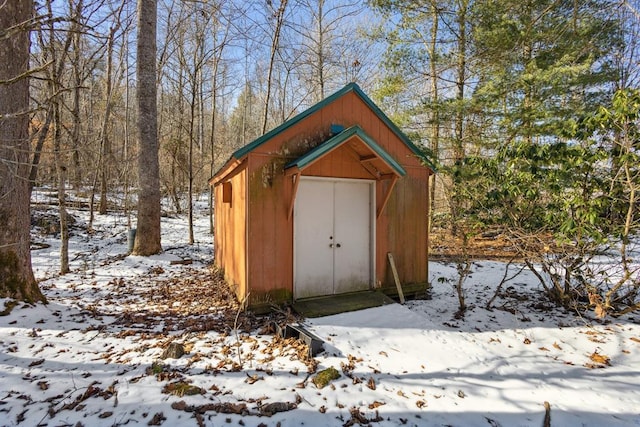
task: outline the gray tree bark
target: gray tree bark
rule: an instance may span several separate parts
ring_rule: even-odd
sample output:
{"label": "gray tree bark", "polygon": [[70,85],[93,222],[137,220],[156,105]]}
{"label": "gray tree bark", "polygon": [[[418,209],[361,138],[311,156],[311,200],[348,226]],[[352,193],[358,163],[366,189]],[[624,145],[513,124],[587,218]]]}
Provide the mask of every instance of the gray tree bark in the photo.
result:
{"label": "gray tree bark", "polygon": [[156,254],[162,251],[160,229],[161,205],[157,127],[157,119],[156,56],[157,5],[155,0],[138,0],[137,73],[137,106],[138,112],[137,137],[139,149],[138,166],[139,189],[138,198],[137,232],[133,250],[133,254],[145,256]]}
{"label": "gray tree bark", "polygon": [[30,150],[29,129],[29,82],[27,76],[30,50],[29,31],[25,24],[31,19],[33,5],[31,0],[9,0],[0,4],[0,209],[0,297],[8,297],[28,301],[46,301],[35,280],[32,269],[30,251],[30,195],[28,178],[30,171],[29,154]]}

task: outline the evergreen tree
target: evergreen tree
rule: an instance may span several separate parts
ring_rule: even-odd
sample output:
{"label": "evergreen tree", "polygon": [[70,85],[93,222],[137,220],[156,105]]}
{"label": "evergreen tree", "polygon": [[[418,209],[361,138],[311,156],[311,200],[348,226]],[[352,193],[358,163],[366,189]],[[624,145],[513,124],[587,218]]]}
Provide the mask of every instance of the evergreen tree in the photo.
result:
{"label": "evergreen tree", "polygon": [[619,2],[600,1],[506,0],[491,0],[474,4],[474,41],[477,58],[482,66],[474,96],[495,124],[494,138],[502,143],[524,140],[531,142],[545,142],[561,139],[564,123],[594,109],[609,98],[619,74],[613,64],[614,54],[623,43],[614,11]]}

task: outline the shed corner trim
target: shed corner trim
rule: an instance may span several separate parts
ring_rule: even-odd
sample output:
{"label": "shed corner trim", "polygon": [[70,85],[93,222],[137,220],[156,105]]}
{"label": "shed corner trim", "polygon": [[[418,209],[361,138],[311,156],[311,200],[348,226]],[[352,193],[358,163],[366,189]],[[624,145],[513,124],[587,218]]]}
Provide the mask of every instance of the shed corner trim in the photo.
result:
{"label": "shed corner trim", "polygon": [[244,157],[243,159],[239,159],[229,164],[224,167],[215,175],[209,181],[209,186],[216,186],[232,178],[236,175],[242,171],[247,164],[248,157]]}

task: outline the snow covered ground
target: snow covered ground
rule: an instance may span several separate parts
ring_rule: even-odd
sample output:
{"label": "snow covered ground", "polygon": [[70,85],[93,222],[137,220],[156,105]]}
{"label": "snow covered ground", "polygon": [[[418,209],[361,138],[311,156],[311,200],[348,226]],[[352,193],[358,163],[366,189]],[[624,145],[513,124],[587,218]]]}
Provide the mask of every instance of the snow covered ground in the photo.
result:
{"label": "snow covered ground", "polygon": [[[0,320],[0,426],[240,425],[247,426],[341,426],[345,425],[416,426],[543,426],[548,401],[551,426],[640,426],[640,314],[599,322],[589,313],[568,313],[545,305],[534,278],[524,273],[512,281],[495,301],[492,312],[483,308],[502,276],[504,264],[497,262],[477,262],[465,286],[471,307],[464,319],[456,319],[457,300],[452,284],[456,274],[453,264],[430,263],[433,298],[304,321],[308,328],[326,341],[325,350],[311,360],[298,342],[275,337],[270,321],[283,319],[284,313],[268,319],[238,313],[236,305],[208,267],[213,252],[205,208],[198,204],[195,246],[188,245],[185,217],[163,217],[163,255],[151,257],[123,257],[127,250],[127,218],[122,215],[97,216],[93,234],[86,233],[87,211],[71,210],[76,221],[70,243],[71,274],[58,276],[58,246],[55,236],[34,229],[34,240],[52,246],[33,251],[34,270],[50,304],[30,306],[21,303]],[[314,383],[315,374],[333,366],[340,376],[321,389]],[[181,343],[187,353],[179,358],[161,358],[171,342]],[[193,260],[190,265],[171,262]]]}

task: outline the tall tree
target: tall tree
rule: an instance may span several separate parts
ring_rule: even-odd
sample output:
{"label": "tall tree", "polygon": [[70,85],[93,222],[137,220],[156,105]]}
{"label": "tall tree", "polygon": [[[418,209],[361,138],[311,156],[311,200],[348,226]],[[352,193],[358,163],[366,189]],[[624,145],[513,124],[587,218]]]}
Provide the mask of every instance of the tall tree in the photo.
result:
{"label": "tall tree", "polygon": [[621,50],[622,41],[616,11],[620,2],[608,0],[602,1],[562,2],[550,0],[493,0],[474,5],[474,45],[483,64],[475,96],[483,99],[486,113],[492,115],[500,130],[495,134],[498,140],[509,142],[523,140],[533,144],[549,138],[558,139],[566,120],[594,110],[597,105],[607,102],[618,73],[613,63],[613,53]]}
{"label": "tall tree", "polygon": [[[620,94],[610,103],[607,99],[621,79],[613,58],[624,48],[616,12],[620,2],[561,2],[546,0],[519,1],[497,0],[476,5],[474,42],[484,64],[475,93],[493,123],[493,135],[488,141],[490,148],[465,164],[467,177],[476,173],[473,183],[474,197],[466,214],[501,227],[531,271],[539,280],[550,299],[567,307],[575,307],[578,298],[588,295],[603,302],[599,311],[604,314],[622,295],[613,296],[604,290],[617,280],[615,274],[625,279],[618,282],[625,287],[631,275],[625,259],[627,249],[624,242],[634,223],[638,177],[628,161],[637,164],[636,132],[628,132],[637,117],[637,94]],[[620,248],[621,274],[599,271],[592,261],[596,253],[614,253],[603,249],[606,245]],[[637,303],[635,290],[626,303],[632,306]],[[540,236],[554,236],[554,241],[544,240]]]}
{"label": "tall tree", "polygon": [[0,180],[0,296],[14,298],[27,301],[45,301],[34,277],[31,264],[30,243],[29,153],[30,149],[29,132],[29,84],[28,77],[30,44],[29,29],[33,5],[31,0],[10,0],[0,4],[0,100]]}
{"label": "tall tree", "polygon": [[[113,99],[113,71],[114,41],[120,25],[120,16],[117,14],[107,36],[106,61],[105,92],[104,91],[105,107],[105,111],[100,133],[100,153],[99,157],[100,161],[98,166],[100,170],[100,196],[99,213],[103,215],[107,213],[108,204],[107,195],[111,164],[112,152],[111,141],[109,135],[109,131]],[[125,5],[123,1],[122,7]]]}
{"label": "tall tree", "polygon": [[362,3],[358,1],[328,0],[299,0],[300,16],[299,25],[294,27],[300,35],[301,44],[300,60],[302,64],[302,70],[303,78],[307,83],[313,95],[312,102],[317,102],[325,98],[327,94],[348,82],[338,70],[341,65],[341,59],[349,56],[348,52],[354,40],[354,19],[362,12]]}
{"label": "tall tree", "polygon": [[[473,58],[471,34],[474,23],[469,16],[472,2],[465,0],[448,1],[434,0],[416,2],[409,0],[370,0],[370,4],[383,16],[384,22],[380,30],[373,34],[387,43],[385,66],[387,74],[377,93],[407,132],[431,151],[434,163],[441,167],[438,182],[440,191],[436,194],[436,181],[432,181],[431,196],[432,205],[444,193],[448,202],[449,214],[453,214],[460,202],[460,168],[469,146],[477,142],[469,128],[472,90],[477,72]],[[455,226],[455,222],[450,220],[449,225]]]}
{"label": "tall tree", "polygon": [[619,30],[621,37],[625,39],[625,43],[622,50],[615,56],[616,66],[620,71],[620,80],[616,87],[624,89],[640,87],[640,67],[638,66],[640,57],[640,5],[636,1],[634,6],[628,1],[623,1],[624,5],[619,10],[619,18],[620,23]]}
{"label": "tall tree", "polygon": [[259,112],[255,109],[256,97],[253,92],[251,85],[247,84],[245,89],[241,92],[238,98],[236,107],[232,111],[229,120],[229,125],[231,133],[228,143],[228,148],[232,151],[247,144],[252,140],[260,135],[260,121]]}
{"label": "tall tree", "polygon": [[162,252],[160,227],[161,211],[157,125],[156,48],[157,2],[153,0],[138,0],[137,71],[137,106],[138,112],[137,137],[139,146],[138,169],[139,188],[138,199],[137,231],[133,250],[133,254],[146,256]]}
{"label": "tall tree", "polygon": [[[224,16],[221,12],[220,7],[214,3],[211,8],[210,17],[212,24],[211,35],[213,54],[211,58],[211,100],[210,123],[210,135],[209,144],[210,164],[209,175],[213,176],[216,172],[218,128],[219,116],[219,108],[218,104],[224,85],[224,71],[223,54],[229,40],[229,31],[231,26],[227,23],[223,23],[222,19]],[[210,234],[214,234],[214,187],[209,185],[208,201],[209,209],[209,220]]]}
{"label": "tall tree", "polygon": [[[181,65],[185,66],[187,74],[189,115],[188,128],[188,133],[187,188],[188,244],[194,244],[193,213],[194,180],[201,163],[203,143],[203,108],[202,96],[204,80],[203,76],[205,67],[211,54],[206,44],[206,33],[208,18],[207,14],[208,10],[197,5],[188,9],[190,16],[189,22],[196,31],[187,48],[180,50]],[[193,151],[198,148],[198,155]]]}
{"label": "tall tree", "polygon": [[[40,29],[38,36],[43,55],[42,62],[47,64],[46,69],[46,84],[48,92],[46,101],[48,114],[52,114],[51,123],[53,127],[50,137],[53,143],[53,153],[58,189],[58,201],[60,232],[60,273],[64,274],[70,272],[68,251],[69,243],[69,234],[66,191],[68,164],[67,148],[63,142],[63,129],[65,128],[63,116],[64,102],[63,95],[67,90],[64,79],[64,70],[69,61],[68,53],[73,41],[81,31],[81,17],[83,13],[83,0],[74,1],[70,0],[68,4],[68,13],[71,18],[67,31],[58,31],[55,26],[54,14],[52,1],[48,0],[45,5],[48,19]],[[58,39],[57,34],[64,34],[64,41]],[[45,31],[48,35],[48,40],[45,35]],[[33,166],[37,166],[34,160]]]}
{"label": "tall tree", "polygon": [[270,0],[266,2],[268,7],[267,10],[271,17],[270,24],[272,28],[271,43],[266,86],[265,104],[263,112],[262,123],[262,134],[266,133],[267,129],[272,88],[273,75],[277,53],[280,48],[280,43],[281,33],[285,22],[288,0],[280,0],[279,5],[276,5]]}

